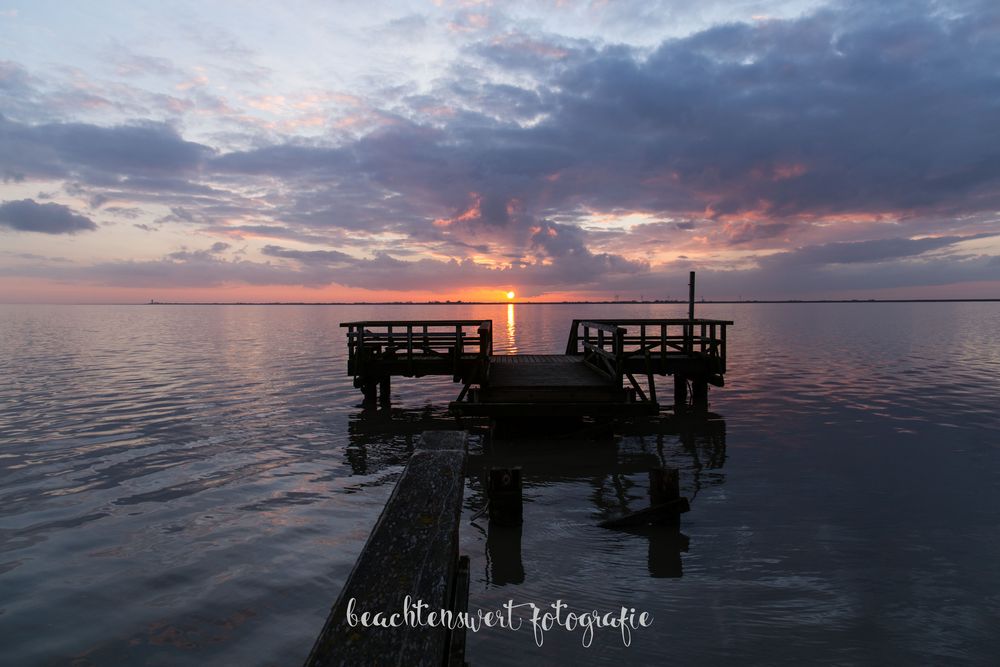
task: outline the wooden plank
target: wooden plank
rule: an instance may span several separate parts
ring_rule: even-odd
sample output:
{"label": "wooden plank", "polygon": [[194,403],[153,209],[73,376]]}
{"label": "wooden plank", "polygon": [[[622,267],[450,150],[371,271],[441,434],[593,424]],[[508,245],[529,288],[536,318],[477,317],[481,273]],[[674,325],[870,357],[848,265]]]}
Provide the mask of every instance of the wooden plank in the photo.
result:
{"label": "wooden plank", "polygon": [[454,435],[424,433],[421,447],[412,455],[372,531],[305,664],[309,667],[340,665],[421,665],[439,667],[453,648],[453,638],[446,629],[403,625],[393,628],[352,626],[347,612],[350,604],[355,614],[367,612],[402,613],[404,598],[408,595],[429,605],[429,610],[450,609],[458,557],[458,533],[465,479],[466,452],[464,431]]}
{"label": "wooden plank", "polygon": [[580,357],[575,355],[551,355],[529,354],[517,354],[515,355],[495,355],[491,356],[491,363],[500,364],[574,364],[580,362]]}
{"label": "wooden plank", "polygon": [[497,365],[493,370],[490,383],[491,387],[607,387],[607,379],[582,362],[578,357],[571,362],[541,363],[534,364],[526,362],[504,365]]}

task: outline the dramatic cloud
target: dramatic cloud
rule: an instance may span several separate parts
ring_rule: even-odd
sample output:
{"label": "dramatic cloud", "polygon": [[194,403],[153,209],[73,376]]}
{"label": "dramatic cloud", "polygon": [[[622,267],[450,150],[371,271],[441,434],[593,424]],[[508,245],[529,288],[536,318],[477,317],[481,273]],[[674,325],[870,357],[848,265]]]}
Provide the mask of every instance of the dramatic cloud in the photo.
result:
{"label": "dramatic cloud", "polygon": [[88,218],[74,213],[68,207],[53,203],[39,204],[29,198],[24,200],[4,202],[0,205],[0,224],[15,230],[51,234],[74,234],[81,231],[97,230],[97,225]]}
{"label": "dramatic cloud", "polygon": [[888,260],[918,256],[930,251],[951,246],[959,242],[992,235],[981,235],[972,237],[959,237],[951,236],[931,238],[913,239],[898,238],[856,242],[845,242],[803,247],[794,251],[770,256],[765,259],[767,263],[788,266],[802,265],[815,266],[834,264],[850,264],[879,262]]}
{"label": "dramatic cloud", "polygon": [[[0,63],[0,171],[14,201],[36,191],[54,192],[65,220],[61,232],[97,228],[66,205],[87,209],[102,222],[101,235],[147,232],[142,253],[112,262],[75,256],[82,270],[115,282],[132,271],[194,286],[226,283],[328,286],[404,291],[518,286],[520,293],[572,292],[612,295],[645,285],[644,293],[692,267],[711,275],[723,296],[749,290],[773,296],[811,290],[911,287],[995,280],[1000,230],[1000,91],[995,70],[1000,58],[1000,7],[991,2],[892,2],[702,4],[697,12],[661,2],[545,8],[528,3],[471,7],[381,8],[370,17],[345,10],[343,38],[319,67],[300,74],[288,62],[298,62],[311,32],[280,24],[273,31],[297,39],[263,41],[235,20],[224,30],[206,18],[188,38],[193,59],[182,49],[153,52],[116,34],[93,67],[50,68],[39,61]],[[208,238],[206,250],[187,250],[190,233]]]}
{"label": "dramatic cloud", "polygon": [[63,123],[32,125],[15,122],[0,116],[0,168],[36,178],[53,177],[80,178],[100,184],[121,177],[181,176],[199,167],[202,160],[213,152],[210,148],[182,139],[175,129],[163,124],[152,123],[107,127],[78,123]]}

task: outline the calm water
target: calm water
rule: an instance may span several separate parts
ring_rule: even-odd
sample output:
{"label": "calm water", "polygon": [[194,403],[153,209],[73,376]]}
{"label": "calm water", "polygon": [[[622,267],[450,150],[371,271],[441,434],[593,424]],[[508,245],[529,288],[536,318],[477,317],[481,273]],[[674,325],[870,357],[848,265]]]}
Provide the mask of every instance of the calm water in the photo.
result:
{"label": "calm water", "polygon": [[[482,665],[550,663],[557,658],[582,664],[829,663],[991,663],[1000,655],[1000,557],[1000,304],[863,304],[701,306],[699,316],[732,318],[728,387],[711,392],[711,420],[664,419],[629,426],[610,442],[556,441],[497,443],[474,431],[472,472],[497,459],[524,465],[525,521],[522,531],[489,533],[487,521],[472,518],[483,502],[477,474],[468,481],[461,550],[472,557],[471,608],[493,608],[508,600],[546,605],[561,599],[576,611],[631,606],[654,615],[653,627],[636,631],[628,649],[614,630],[598,630],[590,649],[580,646],[581,633],[551,630],[539,649],[529,629],[470,633],[468,659]],[[657,317],[682,315],[675,306],[241,307],[0,307],[0,664],[281,665],[302,663],[421,429],[453,426],[442,411],[458,391],[448,380],[396,381],[392,410],[363,410],[346,370],[342,321],[369,318],[493,318],[498,351],[560,352],[572,317]],[[604,517],[645,503],[647,468],[665,463],[681,469],[683,492],[694,499],[678,536],[665,531],[615,532],[595,527]]]}

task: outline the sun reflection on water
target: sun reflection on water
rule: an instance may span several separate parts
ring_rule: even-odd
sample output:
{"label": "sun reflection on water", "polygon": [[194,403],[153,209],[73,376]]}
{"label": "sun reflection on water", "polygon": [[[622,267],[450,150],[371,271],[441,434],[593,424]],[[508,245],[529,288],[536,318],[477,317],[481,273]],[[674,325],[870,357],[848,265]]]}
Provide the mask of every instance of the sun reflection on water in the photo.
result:
{"label": "sun reflection on water", "polygon": [[515,307],[513,303],[509,303],[507,306],[507,320],[506,324],[507,342],[507,349],[509,354],[518,354],[518,348],[516,342],[516,332],[515,311]]}

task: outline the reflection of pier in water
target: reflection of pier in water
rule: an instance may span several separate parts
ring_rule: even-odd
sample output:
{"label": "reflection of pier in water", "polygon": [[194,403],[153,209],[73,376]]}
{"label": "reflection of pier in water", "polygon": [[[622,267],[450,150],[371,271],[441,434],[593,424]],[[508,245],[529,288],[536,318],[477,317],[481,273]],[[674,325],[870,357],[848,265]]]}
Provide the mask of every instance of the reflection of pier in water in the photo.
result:
{"label": "reflection of pier in water", "polygon": [[[514,440],[489,443],[482,454],[470,455],[469,465],[471,490],[466,502],[473,510],[480,511],[487,503],[481,473],[488,468],[521,468],[526,498],[530,501],[532,489],[559,483],[586,484],[591,488],[589,499],[595,510],[593,524],[649,506],[647,475],[650,470],[663,467],[680,469],[682,494],[694,501],[702,487],[724,483],[722,468],[726,459],[726,432],[724,419],[715,413],[694,412],[629,422],[622,431],[622,438],[586,442]],[[485,520],[476,522],[486,534],[487,584],[493,586],[522,583],[531,573],[525,571],[521,556],[522,527],[489,525]],[[625,529],[622,533],[648,541],[647,569],[651,578],[682,576],[681,553],[688,551],[690,539],[675,525],[654,525]],[[525,512],[526,529],[535,528],[528,503]]]}
{"label": "reflection of pier in water", "polygon": [[[461,533],[476,530],[483,536],[482,577],[475,579],[488,589],[527,585],[526,591],[560,580],[565,572],[573,573],[570,587],[596,585],[608,570],[584,568],[589,574],[572,569],[572,558],[622,552],[626,562],[639,560],[633,550],[645,543],[647,574],[653,579],[683,577],[682,554],[688,551],[690,540],[680,529],[680,513],[687,509],[686,491],[693,501],[705,484],[723,483],[721,469],[726,459],[725,421],[718,415],[697,409],[619,424],[621,436],[584,440],[566,437],[543,440],[495,440],[485,428],[470,440],[468,431],[456,431],[453,419],[444,419],[432,408],[419,411],[368,408],[351,417],[345,456],[355,475],[370,475],[406,462],[387,502],[313,646],[307,664],[311,667],[358,662],[372,663],[424,655],[446,656],[441,664],[465,664],[465,631],[441,629],[411,631],[389,628],[368,637],[353,631],[346,611],[357,597],[361,608],[387,609],[399,604],[407,592],[432,600],[432,608],[461,613],[468,609],[472,567],[480,558],[461,555]],[[532,512],[531,505],[548,487],[568,484],[578,491],[584,489],[593,508],[583,520],[562,521],[560,503],[545,502]],[[590,545],[567,550],[567,541],[587,540]],[[544,570],[553,555],[563,571]],[[381,485],[396,475],[384,475],[371,483]],[[616,526],[635,525],[637,516],[646,524],[622,530]],[[648,475],[649,487],[634,478]],[[525,542],[529,550],[527,561],[523,555]],[[578,508],[566,508],[583,518]]]}
{"label": "reflection of pier in water", "polygon": [[[726,423],[719,414],[698,410],[619,423],[619,437],[581,441],[568,438],[491,440],[485,428],[471,432],[468,489],[464,502],[466,511],[473,515],[482,513],[487,503],[483,476],[485,469],[521,467],[527,505],[524,530],[534,530],[531,508],[532,491],[556,484],[576,484],[589,486],[588,498],[593,507],[593,524],[648,506],[646,473],[660,467],[680,469],[681,495],[690,498],[695,512],[700,490],[724,483],[723,467],[726,460]],[[455,420],[429,409],[417,411],[371,408],[359,412],[350,419],[347,459],[355,474],[364,475],[405,463],[423,431],[455,429]],[[522,526],[497,526],[484,517],[475,519],[470,526],[484,534],[487,566],[486,583],[491,587],[523,583],[529,575],[521,558]],[[682,575],[681,554],[689,549],[689,541],[678,526],[656,525],[621,531],[622,537],[648,540],[648,570],[650,577],[677,577]]]}

